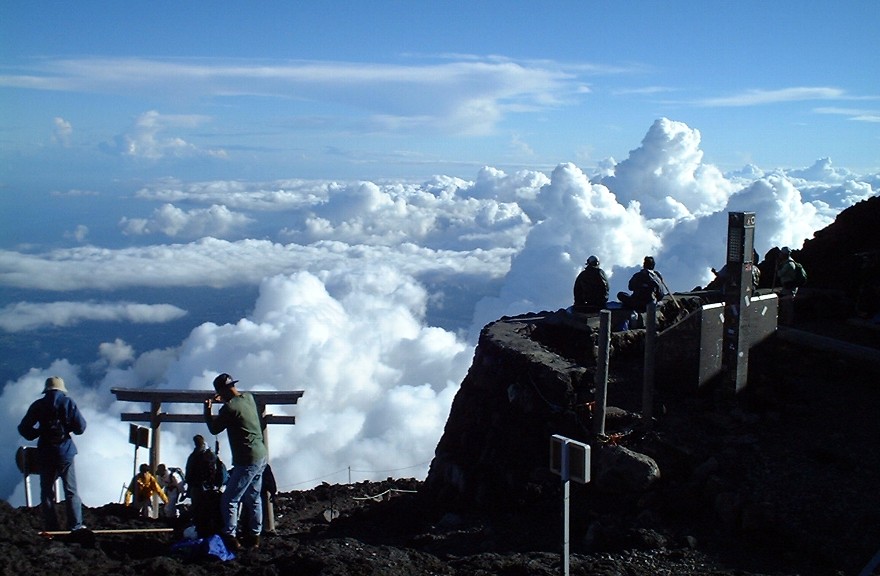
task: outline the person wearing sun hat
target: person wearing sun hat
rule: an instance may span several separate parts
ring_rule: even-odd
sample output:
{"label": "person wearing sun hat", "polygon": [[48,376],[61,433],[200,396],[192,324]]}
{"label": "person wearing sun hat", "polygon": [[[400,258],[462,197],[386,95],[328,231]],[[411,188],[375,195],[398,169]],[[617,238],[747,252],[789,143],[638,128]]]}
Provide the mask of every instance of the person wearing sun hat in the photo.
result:
{"label": "person wearing sun hat", "polygon": [[82,503],[78,494],[74,460],[77,450],[70,434],[82,435],[86,428],[86,421],[73,399],[69,396],[63,379],[57,376],[46,378],[42,397],[32,403],[18,426],[19,433],[27,440],[37,440],[37,451],[39,467],[41,494],[41,507],[46,531],[59,530],[60,525],[55,506],[54,484],[57,478],[61,478],[65,497],[66,523],[69,530],[83,529]]}

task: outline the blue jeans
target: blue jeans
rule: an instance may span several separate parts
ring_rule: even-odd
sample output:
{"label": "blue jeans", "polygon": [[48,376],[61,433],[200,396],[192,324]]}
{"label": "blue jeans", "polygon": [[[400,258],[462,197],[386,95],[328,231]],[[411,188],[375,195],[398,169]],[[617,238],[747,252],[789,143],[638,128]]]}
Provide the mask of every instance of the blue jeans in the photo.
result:
{"label": "blue jeans", "polygon": [[55,499],[54,486],[57,478],[61,478],[64,492],[67,517],[67,529],[72,530],[83,528],[82,509],[82,503],[77,491],[77,483],[73,460],[56,462],[43,462],[40,475],[41,504],[46,530],[59,530],[59,523],[55,508]]}
{"label": "blue jeans", "polygon": [[235,537],[238,521],[239,503],[241,503],[241,510],[245,524],[244,528],[254,535],[259,535],[262,531],[262,501],[261,497],[262,483],[262,475],[268,460],[264,458],[251,465],[237,465],[232,468],[224,491],[221,498],[221,511],[224,535]]}

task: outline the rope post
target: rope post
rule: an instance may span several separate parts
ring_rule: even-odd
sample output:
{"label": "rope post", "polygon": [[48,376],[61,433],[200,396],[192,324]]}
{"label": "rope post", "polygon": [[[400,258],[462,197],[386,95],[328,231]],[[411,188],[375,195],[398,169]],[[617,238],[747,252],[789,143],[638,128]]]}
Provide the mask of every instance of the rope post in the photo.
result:
{"label": "rope post", "polygon": [[655,364],[655,354],[657,338],[657,318],[656,311],[657,307],[656,302],[649,302],[647,306],[646,315],[646,323],[644,361],[642,415],[646,427],[650,428],[652,424],[653,414],[654,392]]}
{"label": "rope post", "polygon": [[597,436],[605,436],[605,421],[607,402],[607,391],[609,372],[611,314],[610,310],[604,309],[600,311],[600,320],[596,371],[595,376],[596,396],[595,400],[596,412],[593,418],[593,433]]}

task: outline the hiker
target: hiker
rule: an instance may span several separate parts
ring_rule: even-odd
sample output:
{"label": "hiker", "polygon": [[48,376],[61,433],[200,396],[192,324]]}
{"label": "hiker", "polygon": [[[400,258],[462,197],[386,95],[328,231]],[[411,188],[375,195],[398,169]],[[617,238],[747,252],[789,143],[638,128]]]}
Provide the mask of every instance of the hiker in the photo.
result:
{"label": "hiker", "polygon": [[[706,287],[707,290],[719,290],[723,293],[726,292],[728,277],[728,264],[725,264],[720,270],[716,270],[713,266],[710,271],[716,276]],[[753,249],[753,254],[751,266],[752,286],[753,291],[759,289],[761,278],[761,271],[759,267],[759,256],[756,250]]]}
{"label": "hiker", "polygon": [[778,323],[789,326],[793,321],[794,309],[794,299],[797,295],[799,287],[806,283],[806,274],[802,266],[793,259],[789,247],[782,247],[777,254],[773,285],[773,289],[781,288],[778,292],[779,301],[778,310]]}
{"label": "hiker", "polygon": [[223,487],[221,482],[217,478],[218,457],[206,445],[205,437],[198,434],[193,437],[194,448],[187,460],[185,471],[185,477],[189,496],[191,500],[192,520],[199,538],[205,538],[221,532],[222,524],[220,513],[220,492]]}
{"label": "hiker", "polygon": [[159,485],[166,494],[168,501],[164,508],[164,515],[168,518],[177,518],[177,504],[183,491],[182,472],[179,468],[167,468],[164,463],[160,463],[157,467],[155,476]]}
{"label": "hiker", "polygon": [[130,506],[133,500],[134,505],[139,515],[146,518],[152,518],[152,497],[156,494],[166,505],[168,502],[168,497],[160,486],[155,476],[150,472],[149,465],[144,463],[140,465],[138,474],[133,477],[125,493],[125,506]]}
{"label": "hiker", "polygon": [[802,282],[799,276],[798,265],[791,256],[791,251],[789,247],[782,247],[777,254],[774,288],[778,286],[783,289],[779,296],[789,295],[793,298],[796,296],[798,289]]}
{"label": "hiker", "polygon": [[577,276],[573,287],[574,303],[574,311],[585,312],[601,310],[607,305],[609,293],[609,285],[607,275],[600,267],[600,263],[596,255],[591,255],[587,260],[585,267]]}
{"label": "hiker", "polygon": [[74,460],[77,450],[70,434],[83,435],[87,424],[73,399],[69,397],[63,379],[55,375],[46,379],[42,397],[31,404],[18,426],[19,434],[28,440],[37,440],[38,469],[40,477],[41,499],[44,527],[48,531],[59,531],[59,522],[55,506],[55,484],[57,478],[61,478],[65,499],[67,529],[73,531],[84,529],[81,500],[78,494]]}
{"label": "hiker", "polygon": [[[262,526],[262,501],[261,494],[262,476],[267,463],[268,454],[263,437],[264,425],[252,394],[238,391],[235,385],[238,381],[233,379],[229,374],[223,373],[214,378],[213,385],[217,395],[204,402],[204,417],[209,430],[214,436],[226,429],[232,456],[232,468],[224,491],[221,496],[221,512],[224,522],[222,535],[228,548],[234,552],[242,547],[258,547]],[[244,516],[244,530],[241,543],[236,536],[239,512],[239,502]],[[213,402],[225,402],[216,417],[212,415]]]}
{"label": "hiker", "polygon": [[626,307],[641,313],[645,312],[649,302],[660,300],[667,291],[662,276],[655,268],[655,261],[653,257],[645,256],[642,269],[634,274],[629,281],[628,289],[633,293],[619,292],[617,296],[619,301]]}

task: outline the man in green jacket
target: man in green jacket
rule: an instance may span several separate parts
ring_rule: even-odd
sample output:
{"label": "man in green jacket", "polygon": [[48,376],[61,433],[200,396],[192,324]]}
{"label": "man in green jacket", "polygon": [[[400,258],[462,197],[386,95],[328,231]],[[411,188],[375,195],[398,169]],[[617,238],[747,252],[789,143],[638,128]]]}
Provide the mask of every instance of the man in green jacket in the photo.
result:
{"label": "man in green jacket", "polygon": [[[262,502],[261,498],[262,476],[267,463],[267,452],[263,436],[263,423],[253,396],[249,393],[238,391],[235,385],[238,381],[233,379],[229,374],[224,373],[214,378],[213,385],[217,395],[204,402],[204,417],[209,430],[214,436],[226,429],[229,444],[232,454],[232,468],[224,491],[221,498],[221,512],[224,524],[222,537],[232,551],[239,550],[242,546],[259,547],[259,537],[262,531]],[[244,519],[244,530],[241,543],[237,538],[236,529],[238,524],[239,502]],[[224,402],[216,417],[212,413],[213,402]]]}

